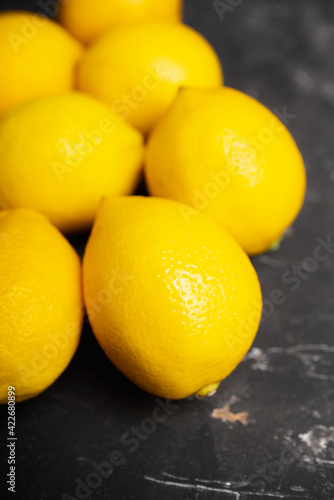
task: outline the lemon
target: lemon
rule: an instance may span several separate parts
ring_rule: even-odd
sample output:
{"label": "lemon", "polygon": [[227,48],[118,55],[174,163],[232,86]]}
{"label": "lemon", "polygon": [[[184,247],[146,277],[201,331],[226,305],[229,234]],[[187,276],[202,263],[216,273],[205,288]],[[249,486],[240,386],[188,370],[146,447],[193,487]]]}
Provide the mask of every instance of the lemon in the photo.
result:
{"label": "lemon", "polygon": [[122,120],[105,105],[90,96],[74,91],[53,96],[45,97],[30,101],[0,116],[0,208],[27,207],[44,213],[57,227],[66,232],[84,229],[92,224],[97,207],[102,197],[114,194],[130,194],[136,185],[140,173],[143,156],[143,139],[139,132]]}
{"label": "lemon", "polygon": [[260,319],[262,305],[260,288],[255,271],[246,255],[236,242],[213,221],[201,214],[195,214],[188,223],[185,216],[190,209],[185,205],[168,200],[134,197],[112,197],[104,200],[99,209],[85,253],[83,266],[84,298],[88,314],[95,336],[109,358],[129,379],[143,389],[158,396],[175,399],[183,398],[195,393],[202,395],[212,392],[221,380],[230,374],[241,360],[253,342]]}
{"label": "lemon", "polygon": [[145,173],[149,189],[153,195],[183,202],[213,218],[235,238],[248,254],[257,254],[265,251],[278,240],[300,211],[304,197],[306,180],[302,157],[294,140],[282,122],[270,111],[251,97],[230,88],[223,87],[215,90],[182,89],[172,107],[152,133],[147,148]]}
{"label": "lemon", "polygon": [[180,23],[162,23],[156,22],[122,26],[107,32],[88,49],[79,66],[78,83],[80,89],[89,93],[107,103],[122,117],[144,133],[148,132],[159,118],[164,114],[176,96],[178,88],[182,86],[214,88],[222,84],[222,72],[219,60],[213,49],[201,35],[192,29]]}
{"label": "lemon", "polygon": [[81,264],[78,256],[70,245],[54,226],[42,215],[27,209],[0,211],[0,322],[1,326],[0,349],[0,403],[7,403],[8,386],[15,387],[16,400],[20,401],[36,396],[50,386],[67,367],[78,346],[82,324]]}
{"label": "lemon", "polygon": [[91,42],[109,28],[124,24],[137,22],[150,21],[163,21],[174,22],[181,21],[182,15],[182,0],[170,0],[166,1],[156,0],[96,0],[93,2],[90,0],[71,0],[60,6],[59,18],[64,27],[77,38],[85,43]]}
{"label": "lemon", "polygon": [[71,90],[75,83],[75,77],[77,64],[82,54],[82,48],[79,42],[75,39],[60,26],[48,18],[30,12],[18,11],[13,12],[8,11],[0,14],[0,113],[16,105],[36,97]]}

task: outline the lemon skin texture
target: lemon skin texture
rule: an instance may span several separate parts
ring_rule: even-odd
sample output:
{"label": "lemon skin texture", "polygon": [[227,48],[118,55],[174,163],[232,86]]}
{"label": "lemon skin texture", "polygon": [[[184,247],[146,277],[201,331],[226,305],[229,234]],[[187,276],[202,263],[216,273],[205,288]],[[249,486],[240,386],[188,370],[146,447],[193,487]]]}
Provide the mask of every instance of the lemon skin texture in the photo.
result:
{"label": "lemon skin texture", "polygon": [[0,211],[0,321],[1,325],[0,348],[0,403],[6,404],[9,385],[15,387],[16,401],[21,401],[34,397],[46,389],[57,379],[70,363],[79,343],[83,319],[82,308],[81,263],[75,251],[57,229],[42,215],[27,209]]}
{"label": "lemon skin texture", "polygon": [[90,43],[105,32],[108,29],[116,27],[120,25],[140,22],[155,21],[180,22],[182,18],[182,0],[169,0],[163,2],[159,0],[138,0],[134,2],[133,0],[97,0],[93,2],[90,0],[72,0],[60,6],[59,19],[66,29],[74,36],[86,44]]}
{"label": "lemon skin texture", "polygon": [[224,87],[210,91],[193,89],[182,89],[169,112],[158,124],[149,138],[145,162],[145,174],[150,194],[183,202],[213,218],[234,237],[248,254],[252,255],[264,252],[276,242],[296,217],[302,207],[306,185],[306,177],[302,157],[294,140],[282,122],[270,111],[254,99],[234,89]]}
{"label": "lemon skin texture", "polygon": [[96,210],[102,197],[114,194],[130,194],[137,184],[141,172],[143,157],[143,139],[141,134],[121,119],[104,104],[85,94],[74,91],[30,101],[0,116],[0,208],[26,207],[42,212],[59,228],[64,232],[82,231],[92,224]]}
{"label": "lemon skin texture", "polygon": [[180,399],[198,392],[205,394],[207,387],[216,387],[218,382],[230,374],[251,346],[259,325],[262,305],[260,286],[255,271],[246,255],[236,242],[212,220],[201,214],[189,213],[190,208],[180,203],[156,198],[130,197],[111,197],[101,203],[85,253],[83,266],[84,296],[87,311],[95,336],[112,363],[133,382],[146,391],[161,397]]}
{"label": "lemon skin texture", "polygon": [[179,87],[184,86],[206,88],[214,88],[222,85],[222,69],[218,58],[212,47],[199,33],[180,23],[160,23],[156,22],[122,26],[107,32],[88,49],[79,66],[78,83],[80,89],[95,96],[105,102],[135,127],[146,134],[169,107],[176,96]]}
{"label": "lemon skin texture", "polygon": [[77,66],[83,51],[81,44],[58,24],[43,16],[29,12],[21,11],[7,11],[0,14],[0,113],[16,105],[37,97],[71,90],[75,87]]}

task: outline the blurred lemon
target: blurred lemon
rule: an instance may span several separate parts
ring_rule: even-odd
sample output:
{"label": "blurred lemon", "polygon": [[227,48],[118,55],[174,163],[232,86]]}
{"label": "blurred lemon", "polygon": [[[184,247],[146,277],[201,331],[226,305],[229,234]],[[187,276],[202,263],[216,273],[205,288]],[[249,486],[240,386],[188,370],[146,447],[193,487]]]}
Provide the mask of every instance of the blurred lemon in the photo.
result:
{"label": "blurred lemon", "polygon": [[255,272],[247,256],[235,241],[212,220],[201,214],[196,214],[188,223],[184,216],[185,205],[167,200],[137,197],[116,197],[104,199],[99,209],[85,253],[83,270],[85,303],[93,330],[100,344],[109,358],[129,379],[148,392],[163,397],[177,399],[196,393],[204,395],[216,389],[220,381],[231,373],[251,346],[259,324],[262,305],[260,286]]}
{"label": "blurred lemon", "polygon": [[36,97],[70,90],[74,87],[76,66],[82,54],[82,46],[60,26],[48,18],[30,12],[18,11],[0,13],[0,113],[15,105]]}
{"label": "blurred lemon", "polygon": [[130,194],[136,186],[141,170],[143,154],[143,139],[139,132],[122,120],[105,105],[90,96],[77,92],[70,92],[62,94],[38,99],[24,104],[0,116],[0,208],[28,207],[44,213],[57,227],[66,232],[85,229],[92,224],[96,210],[102,197],[114,194]]}
{"label": "blurred lemon", "polygon": [[83,318],[82,311],[81,266],[79,258],[66,239],[41,214],[25,209],[0,211],[0,322],[1,326],[0,349],[0,403],[7,404],[7,394],[9,385],[15,387],[16,401],[21,401],[35,396],[43,391],[55,381],[67,367],[73,356],[79,343]]}
{"label": "blurred lemon", "polygon": [[200,34],[188,27],[179,23],[145,23],[125,26],[109,31],[94,43],[88,50],[79,68],[79,87],[110,105],[121,117],[126,119],[134,126],[144,133],[148,133],[157,120],[164,114],[172,102],[181,86],[212,88],[218,87],[222,82],[222,72],[218,58],[211,46]]}
{"label": "blurred lemon", "polygon": [[225,87],[211,91],[182,89],[178,97],[169,112],[156,127],[150,137],[147,150],[145,172],[150,194],[183,202],[213,218],[235,238],[248,254],[257,254],[265,251],[278,240],[300,211],[304,197],[306,180],[302,157],[290,133],[275,115],[254,99],[238,91]]}
{"label": "blurred lemon", "polygon": [[96,0],[93,2],[90,0],[71,0],[60,6],[59,18],[64,27],[77,38],[85,43],[91,42],[109,28],[124,24],[146,21],[163,21],[174,22],[181,21],[182,17],[182,0],[170,0],[166,1],[156,0]]}

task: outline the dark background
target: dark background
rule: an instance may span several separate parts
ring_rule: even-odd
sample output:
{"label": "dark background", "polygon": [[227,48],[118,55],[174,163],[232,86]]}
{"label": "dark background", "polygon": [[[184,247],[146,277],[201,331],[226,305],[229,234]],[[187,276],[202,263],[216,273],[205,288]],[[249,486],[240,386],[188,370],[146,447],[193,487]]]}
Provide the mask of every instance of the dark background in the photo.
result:
{"label": "dark background", "polygon": [[[223,3],[230,6],[221,20],[211,0],[190,0],[185,2],[185,21],[206,36],[218,52],[224,67],[225,83],[252,95],[273,110],[292,114],[289,126],[303,154],[308,175],[308,190],[303,211],[279,251],[252,259],[261,281],[265,303],[265,316],[252,351],[212,398],[203,400],[190,399],[178,402],[178,406],[152,434],[143,436],[135,451],[121,443],[121,436],[135,426],[145,425],[157,405],[155,398],[139,390],[114,369],[96,343],[87,322],[79,350],[69,368],[52,387],[36,399],[17,405],[17,493],[8,497],[23,500],[61,499],[64,492],[77,498],[75,491],[77,477],[85,482],[94,469],[93,462],[101,463],[114,450],[120,450],[125,460],[88,498],[139,500],[174,499],[198,500],[319,499],[334,499],[334,420],[333,416],[334,372],[334,280],[333,255],[329,251],[327,260],[311,266],[318,237],[334,239],[334,160],[333,119],[334,97],[334,3],[327,0],[227,0]],[[249,411],[248,426],[238,422],[232,423],[212,418],[212,410],[230,404],[232,413]],[[0,437],[1,461],[1,486],[5,496],[6,452],[6,408],[2,407],[0,413],[3,432]],[[306,267],[295,290],[281,279],[287,270],[294,274],[293,265]],[[33,1],[0,2],[0,8],[41,8]],[[274,307],[269,301],[274,289],[283,290],[285,302]],[[85,237],[76,237],[72,241],[78,249],[83,250]]]}

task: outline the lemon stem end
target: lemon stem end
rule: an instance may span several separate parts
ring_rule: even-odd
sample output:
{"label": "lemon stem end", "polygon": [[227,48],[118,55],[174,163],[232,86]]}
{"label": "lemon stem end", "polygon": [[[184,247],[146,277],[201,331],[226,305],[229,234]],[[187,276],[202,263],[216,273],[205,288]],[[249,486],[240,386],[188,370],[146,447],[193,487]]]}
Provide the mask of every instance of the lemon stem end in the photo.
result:
{"label": "lemon stem end", "polygon": [[196,393],[196,396],[203,398],[206,397],[213,396],[216,392],[220,384],[220,382],[215,383],[209,384]]}
{"label": "lemon stem end", "polygon": [[278,250],[280,247],[283,240],[285,236],[283,233],[275,242],[271,244],[267,251],[269,252],[273,252]]}

